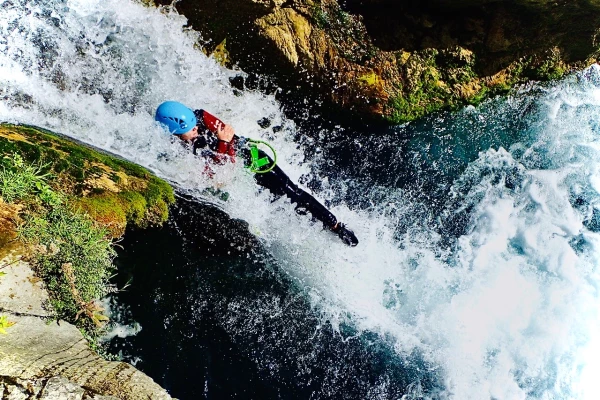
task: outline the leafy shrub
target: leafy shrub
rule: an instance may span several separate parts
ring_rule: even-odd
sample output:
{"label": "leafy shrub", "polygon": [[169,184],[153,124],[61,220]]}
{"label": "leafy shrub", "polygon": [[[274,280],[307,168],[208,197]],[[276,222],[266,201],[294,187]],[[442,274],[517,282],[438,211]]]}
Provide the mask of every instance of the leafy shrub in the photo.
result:
{"label": "leafy shrub", "polygon": [[44,280],[50,293],[50,300],[57,317],[91,329],[96,325],[101,325],[102,317],[99,308],[95,307],[95,301],[107,295],[112,289],[109,280],[115,269],[112,262],[116,255],[106,230],[96,226],[89,216],[75,211],[67,205],[60,204],[43,213],[26,217],[25,222],[20,228],[19,232],[24,241],[36,247],[36,255],[34,265],[38,276]]}
{"label": "leafy shrub", "polygon": [[58,318],[77,324],[91,334],[107,319],[100,313],[102,309],[97,306],[95,301],[107,295],[113,288],[108,281],[115,270],[112,262],[115,255],[107,230],[99,226],[87,215],[71,207],[66,196],[53,190],[48,181],[51,176],[45,170],[48,166],[41,163],[34,164],[25,162],[21,156],[15,153],[2,159],[2,169],[0,173],[0,194],[5,201],[10,202],[27,200],[28,204],[37,206],[25,208],[24,222],[19,227],[20,238],[34,248],[32,262],[38,276],[43,279],[48,289],[51,305]]}

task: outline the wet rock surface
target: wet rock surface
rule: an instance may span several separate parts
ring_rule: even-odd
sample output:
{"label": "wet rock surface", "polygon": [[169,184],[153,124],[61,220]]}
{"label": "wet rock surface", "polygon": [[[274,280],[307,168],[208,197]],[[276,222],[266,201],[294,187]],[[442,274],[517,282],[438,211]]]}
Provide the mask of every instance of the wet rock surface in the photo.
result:
{"label": "wet rock surface", "polygon": [[[302,99],[311,96],[330,105],[320,110],[341,110],[394,123],[409,121],[437,110],[476,103],[493,94],[505,92],[516,85],[531,79],[545,80],[558,78],[570,70],[582,68],[596,61],[600,23],[600,3],[596,1],[462,1],[454,2],[438,0],[398,2],[391,0],[273,0],[215,1],[181,0],[174,6],[189,19],[189,24],[202,34],[202,47],[230,66],[237,65],[247,72],[270,76],[282,90],[278,93],[297,109],[302,109],[297,93],[302,91]],[[156,0],[158,5],[171,5],[169,0]],[[227,58],[219,56],[226,48]]]}

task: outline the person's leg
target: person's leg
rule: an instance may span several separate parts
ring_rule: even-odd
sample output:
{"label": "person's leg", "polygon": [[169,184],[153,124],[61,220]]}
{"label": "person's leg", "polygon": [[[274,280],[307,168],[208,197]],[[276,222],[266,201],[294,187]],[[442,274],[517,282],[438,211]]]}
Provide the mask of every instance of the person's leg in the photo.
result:
{"label": "person's leg", "polygon": [[292,203],[296,203],[296,210],[301,213],[310,212],[312,216],[323,223],[326,228],[333,229],[337,223],[337,218],[323,205],[311,195],[299,187],[289,179],[289,177],[277,166],[270,172],[278,176],[280,181],[284,182],[283,189],[286,195],[290,199]]}
{"label": "person's leg", "polygon": [[[277,196],[285,195],[290,199],[292,203],[296,203],[296,211],[300,213],[310,212],[312,216],[323,223],[325,227],[335,232],[348,245],[354,246],[359,243],[353,232],[347,229],[342,223],[338,223],[337,218],[323,205],[312,196],[292,182],[279,166],[276,165],[271,171],[264,173],[259,173],[255,174],[255,180],[261,186],[266,188],[273,194]],[[272,165],[272,160],[264,151],[259,150],[259,157],[268,157]],[[249,164],[249,151],[243,154],[246,161]]]}
{"label": "person's leg", "polygon": [[259,185],[268,189],[273,194],[277,196],[285,195],[290,199],[292,203],[295,203],[297,212],[302,213],[310,212],[313,217],[322,222],[327,228],[331,229],[335,227],[337,220],[335,216],[324,206],[312,196],[292,182],[279,166],[275,166],[272,170],[266,173],[259,174],[255,174],[255,180]]}

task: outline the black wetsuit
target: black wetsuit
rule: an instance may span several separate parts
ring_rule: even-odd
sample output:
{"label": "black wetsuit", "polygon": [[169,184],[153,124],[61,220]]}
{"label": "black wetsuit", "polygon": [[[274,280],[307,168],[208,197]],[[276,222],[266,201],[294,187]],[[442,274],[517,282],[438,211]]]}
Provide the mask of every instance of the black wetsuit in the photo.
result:
{"label": "black wetsuit", "polygon": [[[277,164],[271,171],[264,173],[258,173],[254,175],[255,181],[261,186],[267,189],[276,197],[285,195],[296,205],[295,210],[300,214],[310,213],[316,219],[323,222],[324,226],[331,229],[336,225],[337,219],[330,211],[312,196],[295,184],[283,171]],[[242,156],[246,165],[250,165],[252,160],[250,150],[239,137],[235,137],[231,143],[220,141],[215,137],[215,122],[220,122],[217,118],[203,110],[194,110],[198,123],[198,130],[199,136],[193,141],[193,148],[194,154],[210,157],[217,163],[223,163],[228,158],[233,161],[236,154]],[[271,166],[273,161],[266,153],[259,149],[259,158],[268,157]]]}
{"label": "black wetsuit", "polygon": [[[301,214],[305,214],[308,212],[315,218],[322,222],[326,228],[332,228],[336,225],[337,221],[336,217],[324,206],[308,193],[296,185],[283,171],[277,164],[271,171],[264,173],[257,173],[254,177],[256,182],[261,186],[266,188],[275,196],[280,196],[284,195],[288,197],[292,203],[296,203],[295,211]],[[244,160],[246,165],[250,165],[251,161],[250,149],[244,147],[240,152]],[[259,149],[259,158],[267,157],[270,162],[268,165],[272,165],[273,161],[266,153]]]}
{"label": "black wetsuit", "polygon": [[[312,196],[292,182],[279,166],[275,165],[273,169],[264,173],[256,173],[254,177],[257,184],[267,189],[276,197],[285,195],[296,205],[295,210],[300,214],[310,213],[312,217],[322,222],[325,228],[329,229],[337,235],[349,246],[355,246],[359,243],[354,233],[343,224],[338,222],[335,216],[324,206]],[[215,163],[222,164],[229,161],[235,163],[235,156],[239,155],[243,158],[246,165],[251,165],[252,161],[250,148],[237,135],[229,142],[219,140],[216,136],[219,127],[224,125],[220,120],[204,110],[194,110],[198,123],[198,131],[199,135],[192,143],[194,153],[211,158]],[[267,157],[270,162],[264,169],[268,169],[268,166],[272,165],[273,161],[266,153],[258,149],[259,159]],[[206,173],[213,174],[209,167]]]}

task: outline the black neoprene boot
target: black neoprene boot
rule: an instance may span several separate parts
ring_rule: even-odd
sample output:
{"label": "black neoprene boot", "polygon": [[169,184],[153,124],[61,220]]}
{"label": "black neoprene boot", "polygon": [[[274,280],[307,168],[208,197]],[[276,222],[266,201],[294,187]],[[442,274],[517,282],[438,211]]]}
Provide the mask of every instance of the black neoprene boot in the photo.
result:
{"label": "black neoprene boot", "polygon": [[347,228],[343,223],[340,222],[331,230],[338,235],[343,242],[349,246],[353,247],[358,244],[358,240],[353,231]]}

